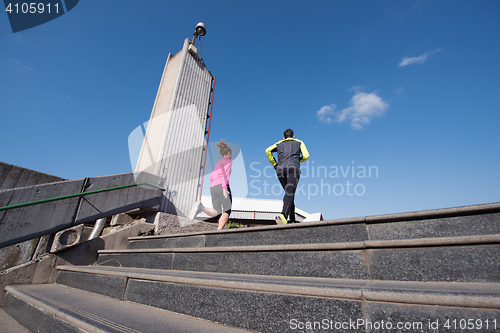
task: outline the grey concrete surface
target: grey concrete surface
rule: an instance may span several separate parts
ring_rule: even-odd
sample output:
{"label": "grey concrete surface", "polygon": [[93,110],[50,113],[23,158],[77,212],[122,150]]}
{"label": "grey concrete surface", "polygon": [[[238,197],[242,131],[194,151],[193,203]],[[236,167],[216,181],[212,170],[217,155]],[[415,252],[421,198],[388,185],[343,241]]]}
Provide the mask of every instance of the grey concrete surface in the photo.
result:
{"label": "grey concrete surface", "polygon": [[[241,290],[211,288],[141,280],[130,280],[125,299],[135,302],[168,310],[181,312],[191,316],[219,322],[228,325],[259,332],[290,332],[290,320],[295,319],[302,321],[315,318],[335,318],[343,321],[363,316],[361,302],[337,299],[323,299],[290,295],[269,293],[258,293]],[[159,294],[166,297],[154,297]]]}
{"label": "grey concrete surface", "polygon": [[37,248],[39,242],[39,238],[35,238],[26,241],[11,245],[0,248],[0,271],[16,266],[29,261],[32,259]]}
{"label": "grey concrete surface", "polygon": [[408,282],[394,281],[380,281],[372,280],[363,286],[363,297],[369,301],[430,305],[449,306],[457,306],[473,308],[500,309],[500,283],[474,283],[420,282],[412,281]]}
{"label": "grey concrete surface", "polygon": [[98,257],[98,250],[118,250],[127,248],[128,244],[127,238],[130,236],[136,236],[141,233],[146,233],[152,230],[155,227],[149,223],[138,222],[117,230],[112,233],[96,238],[92,240],[77,244],[77,245],[57,253],[57,256],[65,261],[74,265],[90,265],[95,263]]}
{"label": "grey concrete surface", "polygon": [[268,227],[244,228],[225,230],[222,232],[215,232],[202,234],[196,233],[181,238],[179,234],[151,237],[147,237],[143,239],[134,238],[130,241],[134,243],[132,248],[152,248],[152,246],[158,248],[181,247],[191,247],[190,245],[196,239],[195,243],[208,247],[260,245],[310,244],[315,243],[352,242],[368,240],[365,224],[347,224],[345,225],[314,225],[290,228]]}
{"label": "grey concrete surface", "polygon": [[84,224],[81,224],[76,226],[60,231],[55,234],[50,253],[56,253],[76,245],[81,241],[84,228]]}
{"label": "grey concrete surface", "polygon": [[[148,249],[113,251],[100,251],[97,264],[131,267],[172,269],[229,273],[319,277],[361,279],[369,278],[377,280],[455,282],[482,282],[487,283],[500,281],[500,264],[496,258],[500,257],[499,235],[473,237],[474,242],[468,243],[468,237],[419,239],[408,241],[378,241],[349,243],[230,247],[221,248],[211,247],[199,248]],[[153,260],[146,260],[149,251]]]}
{"label": "grey concrete surface", "polygon": [[[163,195],[161,191],[148,187],[137,186],[133,187],[67,199],[2,211],[0,215],[0,247],[6,246],[40,236],[53,233],[75,225],[109,216],[136,208],[158,209]],[[0,191],[0,206],[7,206],[67,195],[80,193],[85,180],[79,180],[58,182]],[[130,173],[117,175],[89,178],[85,192],[132,184],[135,184],[137,175]],[[139,181],[162,187],[162,181],[159,177],[142,173]]]}
{"label": "grey concrete surface", "polygon": [[15,188],[48,183],[61,181],[66,180],[60,177],[50,175],[32,170],[9,164],[8,163],[0,162],[0,190],[10,189]]}
{"label": "grey concrete surface", "polygon": [[190,41],[186,39],[181,51],[174,55],[169,54],[160,83],[157,95],[145,135],[142,148],[138,158],[136,171],[145,171],[159,175],[164,179],[167,189],[161,211],[167,212],[178,215],[186,215],[196,199],[203,153],[203,147],[207,122],[211,85],[213,77],[206,67],[203,61],[197,54],[189,52]]}
{"label": "grey concrete surface", "polygon": [[206,238],[202,235],[198,236],[183,237],[167,238],[153,238],[146,241],[135,238],[129,240],[129,249],[148,249],[171,248],[182,248],[205,247],[205,240]]}
{"label": "grey concrete surface", "polygon": [[[249,228],[241,228],[228,230],[205,232],[198,232],[170,234],[156,232],[155,236],[130,239],[133,244],[131,248],[159,248],[204,246],[209,247],[257,245],[277,245],[346,242],[420,239],[500,235],[500,211],[499,204],[484,205],[410,213],[385,215],[353,219],[345,219],[333,221],[313,222],[305,224],[298,224]],[[447,214],[466,214],[448,217]],[[403,219],[397,221],[396,216]],[[471,215],[467,215],[470,209]]]}
{"label": "grey concrete surface", "polygon": [[125,252],[100,254],[96,264],[100,265],[134,267],[158,269],[167,269],[201,271],[228,273],[273,275],[342,278],[362,279],[369,278],[369,273],[363,258],[362,251],[357,250],[353,251],[344,251],[332,252],[324,251],[282,252],[278,251],[256,252],[193,252],[161,253],[154,252],[150,253],[146,252],[130,253]]}
{"label": "grey concrete surface", "polygon": [[29,331],[24,327],[20,324],[13,318],[4,311],[5,310],[0,309],[0,314],[1,332],[4,333],[29,333]]}
{"label": "grey concrete surface", "polygon": [[303,244],[326,243],[356,242],[366,240],[368,237],[364,224],[342,224],[344,225],[326,226],[316,226],[297,228],[285,228],[266,230],[252,230],[252,228],[243,228],[249,231],[247,232],[211,234],[206,236],[206,247],[225,246],[269,245]]}
{"label": "grey concrete surface", "polygon": [[75,265],[92,265],[97,259],[97,251],[101,249],[126,249],[128,244],[127,237],[132,236],[136,236],[141,233],[145,233],[154,229],[154,225],[147,223],[135,223],[117,230],[113,233],[82,243],[53,255],[48,255],[12,268],[0,272],[0,305],[3,302],[5,295],[4,287],[8,285],[53,283],[57,276],[55,268],[58,265],[68,264]]}
{"label": "grey concrete surface", "polygon": [[127,267],[149,268],[160,269],[172,269],[173,257],[174,255],[171,253],[149,253],[140,253],[128,254],[118,253],[102,255],[99,255],[96,262],[97,265]]}
{"label": "grey concrete surface", "polygon": [[[102,217],[106,217],[138,208],[145,207],[151,209],[158,209],[163,195],[161,191],[145,186],[138,186],[112,191],[92,194],[83,198],[74,223],[76,224],[90,221],[94,221]],[[144,173],[139,177],[133,173],[126,173],[117,175],[89,178],[85,192],[89,192],[103,189],[144,182],[161,187],[163,186],[163,180],[156,176]]]}
{"label": "grey concrete surface", "polygon": [[[366,312],[367,316],[362,327],[368,324],[371,332],[377,331],[390,332],[388,331],[405,332],[497,332],[500,328],[498,325],[500,314],[500,310],[484,309],[474,309],[458,307],[442,307],[415,305],[367,302],[366,307]],[[382,320],[385,324],[385,329],[382,329]],[[398,324],[401,325],[402,329],[397,330]],[[492,322],[496,319],[496,328]],[[392,325],[392,330],[388,329],[388,325]],[[487,328],[486,320],[490,320]],[[471,322],[473,326],[467,327]]]}
{"label": "grey concrete surface", "polygon": [[423,219],[436,218],[472,215],[490,213],[500,211],[500,201],[495,203],[491,203],[476,205],[472,205],[456,207],[437,209],[400,213],[371,216],[366,217],[366,222],[370,223],[377,222],[400,221],[419,220]]}
{"label": "grey concrete surface", "polygon": [[[500,267],[497,261],[500,254],[500,235],[496,227],[498,213],[491,206],[480,214],[476,207],[472,216],[458,215],[441,215],[431,218],[405,216],[401,221],[380,219],[337,222],[333,223],[267,227],[239,230],[208,231],[166,236],[146,236],[143,241],[136,237],[130,238],[130,247],[145,247],[137,249],[127,249],[125,244],[118,250],[105,249],[98,251],[97,265],[81,267],[62,266],[58,283],[113,297],[199,317],[260,332],[300,332],[292,323],[349,323],[353,321],[374,324],[425,321],[426,325],[465,317],[491,321],[500,314]],[[384,329],[361,326],[343,331],[384,331]],[[308,331],[330,332],[336,328],[319,328]],[[430,332],[444,331],[424,327],[415,331]],[[326,230],[337,239],[329,244]],[[359,241],[341,241],[345,237],[353,237]],[[307,240],[288,243],[287,238]],[[247,244],[244,236],[252,239]],[[334,230],[340,231],[336,237]]]}
{"label": "grey concrete surface", "polygon": [[454,282],[500,282],[500,244],[492,244],[490,245],[435,247],[400,249],[391,249],[369,250],[368,255],[370,259],[370,271],[372,279],[379,280]]}
{"label": "grey concrete surface", "polygon": [[5,294],[6,294],[5,287],[9,285],[32,284],[54,283],[56,276],[55,266],[60,265],[67,264],[67,262],[52,255],[48,255],[33,261],[31,261],[15,267],[0,272],[0,305],[4,302]]}
{"label": "grey concrete surface", "polygon": [[375,223],[367,225],[370,240],[383,240],[408,239],[438,237],[457,237],[483,235],[500,234],[500,213],[488,213],[486,214],[470,215],[462,216],[429,218],[410,221],[396,221],[381,223]]}
{"label": "grey concrete surface", "polygon": [[[79,198],[71,198],[63,200],[50,202],[42,204],[19,208],[3,211],[4,215],[0,217],[0,247],[6,246],[71,227],[79,204]],[[6,206],[52,198],[81,192],[82,180],[75,181],[69,181],[38,185],[0,191],[0,205]]]}
{"label": "grey concrete surface", "polygon": [[72,325],[60,318],[54,316],[50,313],[43,311],[41,307],[37,307],[18,298],[9,294],[8,293],[4,305],[4,310],[8,313],[17,321],[30,332],[45,333],[87,333],[86,331]]}
{"label": "grey concrete surface", "polygon": [[[328,320],[340,323],[364,319],[362,328],[354,331],[365,331],[364,324],[381,325],[382,321],[396,325],[398,322],[421,321],[425,317],[429,320],[442,320],[453,314],[462,318],[489,318],[490,324],[500,312],[500,284],[470,283],[434,283],[313,278],[207,273],[157,270],[117,267],[75,267],[68,266],[59,268],[74,273],[93,273],[103,279],[113,276],[129,278],[124,298],[135,302],[221,322],[260,332],[280,332],[297,331],[291,328],[292,319],[302,322]],[[99,281],[94,279],[80,279],[83,288]],[[323,332],[319,328],[313,332]],[[440,332],[445,330],[442,326]]]}
{"label": "grey concrete surface", "polygon": [[[206,272],[150,269],[119,267],[91,266],[59,266],[60,273],[66,273],[65,278],[56,282],[69,286],[89,291],[98,289],[93,285],[100,284],[105,285],[104,279],[123,278],[185,284],[208,287],[246,290],[248,291],[282,293],[293,295],[340,298],[384,302],[448,306],[457,306],[496,309],[500,309],[500,283],[456,283],[436,282],[364,280],[275,276],[247,274],[234,274]],[[121,298],[125,289],[117,291],[106,295],[116,298]],[[105,291],[94,291],[101,294],[108,291],[104,287]],[[79,274],[83,274],[84,278],[78,278]],[[72,279],[72,273],[76,278]]]}
{"label": "grey concrete surface", "polygon": [[[108,332],[189,333],[193,332],[216,333],[246,332],[242,330],[150,307],[117,300],[107,297],[54,284],[8,287],[9,294],[4,309],[29,329],[34,332],[48,333],[57,332]],[[18,309],[22,307],[24,311],[29,311],[30,316],[21,316]],[[65,324],[60,331],[61,324]]]}
{"label": "grey concrete surface", "polygon": [[110,297],[118,299],[121,299],[124,293],[127,281],[127,278],[122,276],[102,275],[90,274],[92,273],[65,271],[60,271],[57,276],[55,283],[67,286]]}
{"label": "grey concrete surface", "polygon": [[148,221],[151,220],[155,225],[155,235],[165,235],[180,234],[198,232],[203,232],[217,230],[217,224],[203,221],[194,221],[184,217],[161,212],[158,212],[148,217]]}
{"label": "grey concrete surface", "polygon": [[[59,283],[85,290],[95,287],[91,286],[108,277],[124,277],[122,278],[178,283],[209,287],[236,289],[252,291],[282,293],[307,296],[331,297],[357,299],[362,300],[362,287],[367,284],[367,280],[332,279],[296,277],[251,275],[187,271],[148,269],[121,267],[89,266],[84,267],[78,266],[59,266],[58,269],[68,274],[73,273],[87,273],[87,279],[79,279],[77,284],[69,278],[57,282]],[[114,298],[118,298],[123,295],[116,291]],[[67,280],[70,284],[62,283]]]}

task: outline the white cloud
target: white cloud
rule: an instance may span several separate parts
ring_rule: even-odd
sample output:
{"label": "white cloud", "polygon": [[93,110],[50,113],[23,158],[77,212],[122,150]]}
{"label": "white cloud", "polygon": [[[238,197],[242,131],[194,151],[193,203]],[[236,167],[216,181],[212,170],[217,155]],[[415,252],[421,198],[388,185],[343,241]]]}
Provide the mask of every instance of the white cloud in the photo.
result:
{"label": "white cloud", "polygon": [[382,116],[389,107],[389,104],[383,101],[381,97],[377,95],[377,92],[367,93],[359,91],[359,87],[354,87],[355,93],[350,102],[351,106],[342,110],[341,112],[335,112],[335,105],[332,104],[324,106],[317,112],[317,116],[320,122],[327,124],[334,122],[342,122],[350,120],[352,128],[358,130],[369,124],[372,118]]}
{"label": "white cloud", "polygon": [[400,86],[396,87],[398,88],[394,88],[396,89],[394,90],[396,94],[401,95],[404,91],[405,88]]}
{"label": "white cloud", "polygon": [[57,96],[60,101],[66,101],[70,99],[70,98],[69,94],[68,96],[64,96],[58,95]]}
{"label": "white cloud", "polygon": [[317,116],[320,122],[324,123],[325,124],[331,124],[333,121],[331,117],[330,116],[335,114],[334,109],[335,111],[336,105],[332,104],[324,106],[318,111],[317,112]]}
{"label": "white cloud", "polygon": [[416,57],[403,57],[399,64],[398,63],[398,67],[402,67],[407,66],[413,64],[419,64],[423,63],[427,60],[429,56],[441,51],[441,49],[437,49],[433,51],[425,53],[423,55]]}
{"label": "white cloud", "polygon": [[15,67],[14,68],[19,71],[23,73],[27,73],[29,71],[33,70],[33,68],[25,65],[20,62],[20,61],[16,59],[13,59],[9,61],[15,65]]}
{"label": "white cloud", "polygon": [[23,38],[21,34],[17,33],[16,34],[15,32],[14,37],[17,41],[18,43],[23,44],[27,44],[27,43]]}
{"label": "white cloud", "polygon": [[412,10],[418,10],[420,12],[422,11],[422,7],[420,1],[421,0],[416,0],[415,4],[412,6]]}

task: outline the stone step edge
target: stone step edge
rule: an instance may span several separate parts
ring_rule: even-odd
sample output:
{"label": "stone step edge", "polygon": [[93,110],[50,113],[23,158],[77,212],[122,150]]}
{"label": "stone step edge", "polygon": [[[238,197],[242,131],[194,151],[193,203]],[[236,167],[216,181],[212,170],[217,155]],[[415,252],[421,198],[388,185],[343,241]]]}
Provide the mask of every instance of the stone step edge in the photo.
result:
{"label": "stone step edge", "polygon": [[362,223],[378,223],[427,219],[449,217],[469,215],[475,215],[500,212],[500,202],[493,203],[438,209],[400,213],[360,217],[313,222],[297,223],[293,224],[264,226],[260,227],[242,228],[228,229],[198,232],[164,235],[141,236],[129,237],[128,240],[143,240],[163,238],[171,238],[212,234],[239,232],[247,232],[288,228],[300,228],[316,226]]}
{"label": "stone step edge", "polygon": [[278,293],[301,296],[331,298],[352,299],[362,301],[400,303],[436,306],[444,306],[500,309],[500,283],[432,282],[364,280],[275,276],[185,271],[97,266],[57,266],[58,270],[122,277],[129,279],[139,279],[216,288],[233,289],[257,292]]}
{"label": "stone step edge", "polygon": [[[86,332],[99,333],[119,332],[126,333],[139,333],[141,332],[121,324],[117,321],[111,320],[64,303],[49,296],[41,295],[31,290],[26,290],[18,289],[18,287],[23,287],[23,285],[14,285],[5,287],[7,293],[18,299],[27,303],[52,316]],[[216,332],[219,332],[222,326],[224,332],[252,332],[250,331],[225,325],[167,310],[158,309],[176,316],[181,316],[186,320],[190,321],[194,320],[200,323],[196,325],[204,325],[208,324],[217,326]],[[78,297],[82,297],[84,292],[87,295],[92,295],[93,301],[97,294],[68,286],[52,284],[54,286],[65,288],[66,292],[79,292]],[[144,308],[151,308],[146,305],[114,299],[114,302],[126,302],[127,304],[140,306]],[[105,327],[102,329],[91,324],[96,323]],[[103,295],[98,295],[104,299],[113,299]],[[214,332],[213,326],[209,331]],[[85,321],[85,319],[90,321],[90,323]]]}
{"label": "stone step edge", "polygon": [[2,324],[2,328],[7,330],[7,332],[12,333],[16,332],[17,333],[30,333],[29,331],[16,320],[1,308],[0,309],[0,323]]}
{"label": "stone step edge", "polygon": [[[102,333],[106,333],[108,332],[99,329],[84,321],[79,319],[76,317],[58,310],[56,307],[63,308],[71,313],[75,313],[77,312],[68,307],[64,304],[48,299],[40,295],[36,297],[30,294],[15,288],[15,286],[6,286],[5,288],[6,292],[21,300],[25,301],[47,313],[68,323],[74,326],[89,332]],[[96,316],[88,314],[82,311],[78,311],[78,314],[84,317],[104,323],[107,320]],[[123,332],[128,332],[132,333],[132,331],[123,330]]]}
{"label": "stone step edge", "polygon": [[492,235],[464,236],[454,237],[444,237],[390,240],[381,240],[335,243],[294,244],[288,245],[266,245],[244,246],[208,247],[186,248],[163,248],[141,249],[100,250],[98,250],[98,254],[131,253],[173,253],[202,252],[249,252],[304,251],[350,250],[389,248],[404,248],[425,247],[448,246],[471,245],[500,244],[500,234],[494,234]]}

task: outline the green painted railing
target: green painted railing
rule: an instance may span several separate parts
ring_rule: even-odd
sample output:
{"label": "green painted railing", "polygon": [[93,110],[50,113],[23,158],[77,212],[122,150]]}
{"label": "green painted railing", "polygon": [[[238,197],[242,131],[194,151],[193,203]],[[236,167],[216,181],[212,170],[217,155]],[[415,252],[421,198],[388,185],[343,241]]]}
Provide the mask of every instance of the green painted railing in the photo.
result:
{"label": "green painted railing", "polygon": [[139,186],[148,186],[161,191],[165,191],[165,189],[159,187],[148,183],[139,183],[137,184],[132,184],[115,187],[97,190],[87,192],[83,192],[85,185],[82,188],[82,192],[73,194],[56,197],[51,198],[43,199],[36,201],[29,202],[0,207],[0,211],[24,207],[27,206],[45,203],[60,200],[76,197],[81,197],[87,195],[116,190],[132,187]]}

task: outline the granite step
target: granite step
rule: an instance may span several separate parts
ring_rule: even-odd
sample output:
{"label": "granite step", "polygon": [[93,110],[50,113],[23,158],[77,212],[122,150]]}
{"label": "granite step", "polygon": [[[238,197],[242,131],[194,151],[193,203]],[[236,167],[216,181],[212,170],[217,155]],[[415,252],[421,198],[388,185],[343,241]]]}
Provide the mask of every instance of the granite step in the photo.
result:
{"label": "granite step", "polygon": [[1,332],[4,333],[29,333],[29,331],[24,327],[20,324],[13,318],[9,315],[2,309],[0,309],[0,314]]}
{"label": "granite step", "polygon": [[33,285],[11,286],[6,287],[7,293],[3,308],[8,313],[31,332],[63,333],[72,332],[98,332],[159,333],[170,332],[174,333],[209,332],[217,333],[222,332],[232,333],[249,331],[186,316],[169,311],[120,300],[57,284],[49,284],[47,285]]}
{"label": "granite step", "polygon": [[476,236],[500,235],[500,203],[491,204],[415,212],[326,221],[274,226],[235,229],[185,234],[149,236],[129,238],[129,249],[154,248],[215,247],[261,245],[313,244],[322,243],[351,242],[386,240],[405,240],[427,238],[469,237]]}
{"label": "granite step", "polygon": [[[492,324],[495,320],[499,324],[495,329],[500,329],[500,283],[462,283],[385,281],[269,276],[147,269],[120,267],[86,266],[60,266],[56,283],[94,293],[141,304],[258,332],[295,332],[304,323],[317,321],[322,324],[355,323],[354,332],[365,332],[365,324],[391,320],[395,322],[419,322],[427,326],[438,321],[443,325],[448,321],[460,318],[474,318],[484,323],[488,320],[491,327],[487,331],[494,332]],[[326,332],[335,327],[329,327]]]}
{"label": "granite step", "polygon": [[425,238],[406,240],[375,240],[355,242],[281,245],[175,248],[108,250],[101,250],[96,264],[102,266],[112,266],[226,273],[286,276],[317,277],[343,279],[353,279],[438,282],[464,282],[495,283],[500,282],[500,235],[486,235],[482,236]]}

